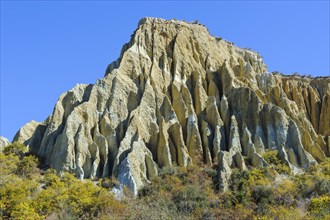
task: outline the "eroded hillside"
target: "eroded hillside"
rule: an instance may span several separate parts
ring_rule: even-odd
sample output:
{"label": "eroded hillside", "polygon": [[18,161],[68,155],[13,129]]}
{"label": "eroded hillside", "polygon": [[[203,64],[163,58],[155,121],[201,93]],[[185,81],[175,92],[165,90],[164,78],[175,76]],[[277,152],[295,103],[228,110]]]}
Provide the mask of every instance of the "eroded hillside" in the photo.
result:
{"label": "eroded hillside", "polygon": [[299,172],[312,164],[320,162],[330,155],[330,78],[305,78],[297,76],[285,76],[269,73],[259,54],[250,50],[239,48],[224,40],[211,36],[203,25],[163,19],[146,18],[141,20],[129,43],[124,45],[119,59],[108,66],[105,76],[93,85],[77,85],[71,90],[61,95],[55,106],[52,114],[43,123],[31,122],[21,128],[13,140],[28,144],[32,152],[42,158],[46,166],[54,168],[58,171],[70,171],[82,178],[107,177],[113,176],[136,193],[153,177],[157,175],[160,168],[193,164],[218,164],[219,184],[221,190],[227,190],[232,168],[243,170],[248,166],[263,167],[269,165],[261,154],[267,149],[277,149],[279,158],[290,167],[293,172]]}

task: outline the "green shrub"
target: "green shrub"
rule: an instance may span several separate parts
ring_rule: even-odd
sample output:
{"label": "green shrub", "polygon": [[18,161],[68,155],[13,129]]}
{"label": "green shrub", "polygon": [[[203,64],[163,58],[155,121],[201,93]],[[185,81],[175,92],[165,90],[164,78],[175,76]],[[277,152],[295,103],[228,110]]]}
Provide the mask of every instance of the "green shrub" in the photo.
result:
{"label": "green shrub", "polygon": [[17,168],[17,165],[19,161],[19,157],[15,155],[11,154],[7,155],[7,156],[1,153],[0,154],[0,176],[3,177],[7,175],[10,175],[16,172]]}
{"label": "green shrub", "polygon": [[299,202],[297,201],[299,192],[298,189],[296,182],[291,179],[287,178],[283,178],[278,184],[278,182],[272,186],[274,199],[274,203],[277,205],[280,205],[286,207],[290,207],[295,205]]}
{"label": "green shrub", "polygon": [[273,199],[272,190],[270,187],[264,186],[256,186],[252,191],[252,198],[253,198],[255,203],[258,204],[268,204],[272,203]]}
{"label": "green shrub", "polygon": [[309,210],[312,217],[315,217],[325,219],[329,219],[330,217],[330,197],[329,195],[325,195],[320,197],[311,199],[310,205],[309,206]]}
{"label": "green shrub", "polygon": [[249,201],[249,190],[248,181],[250,177],[250,175],[249,171],[245,170],[242,171],[237,169],[233,169],[233,171],[231,175],[230,184],[230,189],[232,190],[233,194],[236,199],[238,203],[245,204],[247,204]]}
{"label": "green shrub", "polygon": [[41,215],[48,215],[54,212],[59,212],[67,205],[65,205],[68,198],[68,194],[66,189],[64,188],[60,188],[50,187],[46,189],[39,192],[33,200],[32,205],[37,212]]}
{"label": "green shrub", "polygon": [[40,219],[40,220],[44,219],[44,216],[40,216],[34,209],[34,208],[30,206],[30,204],[26,202],[22,202],[13,207],[13,208],[10,215],[11,219],[19,219],[32,220],[36,220]]}
{"label": "green shrub", "polygon": [[278,152],[279,151],[271,149],[273,150],[266,150],[262,155],[262,156],[268,164],[273,165],[274,168],[278,173],[283,174],[289,174],[291,171],[289,167],[278,158]]}
{"label": "green shrub", "polygon": [[318,219],[329,219],[330,164],[329,160],[312,166],[305,173],[298,175],[289,174],[279,175],[279,166],[283,165],[276,156],[276,151],[266,152],[267,161],[273,163],[273,167],[257,168],[246,170],[233,169],[229,184],[229,191],[220,193],[216,189],[217,172],[215,167],[211,168],[203,164],[185,167],[162,168],[159,176],[153,178],[150,184],[141,189],[138,198],[134,198],[124,189],[125,198],[120,201],[114,199],[110,191],[112,187],[119,183],[114,179],[102,179],[97,183],[86,180],[80,181],[71,174],[64,172],[58,177],[55,170],[49,169],[41,175],[37,168],[38,162],[36,158],[16,151],[17,147],[7,150],[6,154],[0,153],[0,216],[4,219],[143,219],[291,219],[303,219],[307,218]]}
{"label": "green shrub", "polygon": [[207,206],[207,198],[205,194],[201,188],[197,186],[193,185],[189,185],[185,187],[184,187],[176,192],[173,196],[173,200],[177,208],[182,214],[186,214],[186,215],[191,213],[197,209],[200,208]]}
{"label": "green shrub", "polygon": [[27,151],[27,147],[23,144],[18,142],[14,142],[14,143],[8,145],[3,149],[2,153],[7,156],[11,154],[14,155],[18,156],[21,160]]}
{"label": "green shrub", "polygon": [[273,203],[273,195],[272,190],[270,187],[264,186],[256,186],[252,191],[252,197],[257,206],[256,210],[257,214],[266,214],[268,207],[269,204]]}
{"label": "green shrub", "polygon": [[319,195],[330,195],[330,178],[317,178],[315,181],[315,192]]}
{"label": "green shrub", "polygon": [[31,178],[31,175],[38,172],[37,165],[38,167],[38,160],[35,156],[29,155],[31,156],[26,156],[21,159],[18,163],[17,165],[16,174],[20,176],[20,177],[27,178]]}
{"label": "green shrub", "polygon": [[[15,219],[20,212],[24,217],[28,219],[27,215],[29,212],[34,213],[33,209],[30,205],[30,198],[35,196],[37,192],[38,188],[38,183],[32,180],[25,179],[23,180],[18,177],[19,176],[13,175],[9,175],[4,178],[2,177],[0,184],[0,196],[1,200],[0,207],[0,212],[4,219],[9,218]],[[26,213],[21,213],[25,210],[21,210],[25,207],[28,207],[27,210],[30,210]],[[21,205],[24,203],[24,206]]]}
{"label": "green shrub", "polygon": [[178,172],[177,171],[175,167],[165,167],[161,169],[159,173],[159,176],[174,175]]}

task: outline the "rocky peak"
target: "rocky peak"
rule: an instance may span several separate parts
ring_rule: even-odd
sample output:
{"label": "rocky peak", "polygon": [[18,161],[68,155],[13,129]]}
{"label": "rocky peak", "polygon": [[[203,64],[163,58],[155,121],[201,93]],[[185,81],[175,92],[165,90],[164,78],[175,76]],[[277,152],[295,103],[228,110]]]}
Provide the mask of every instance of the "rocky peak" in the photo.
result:
{"label": "rocky peak", "polygon": [[247,169],[247,165],[260,167],[268,165],[261,155],[268,149],[277,149],[279,158],[294,171],[301,170],[330,156],[329,117],[330,105],[330,79],[304,79],[300,77],[288,77],[269,73],[259,54],[250,50],[237,47],[227,41],[211,36],[205,26],[181,21],[152,18],[143,18],[129,41],[124,45],[119,59],[108,66],[105,76],[93,85],[77,85],[71,90],[61,95],[54,108],[52,115],[42,123],[31,123],[20,129],[14,139],[27,143],[33,153],[43,158],[46,166],[54,168],[58,171],[73,171],[79,178],[117,177],[121,184],[126,185],[135,193],[163,168],[177,165],[184,166],[191,164],[218,164],[220,189],[226,190],[229,176],[232,168]]}
{"label": "rocky peak", "polygon": [[3,149],[3,148],[10,144],[10,142],[6,137],[0,136],[0,153]]}

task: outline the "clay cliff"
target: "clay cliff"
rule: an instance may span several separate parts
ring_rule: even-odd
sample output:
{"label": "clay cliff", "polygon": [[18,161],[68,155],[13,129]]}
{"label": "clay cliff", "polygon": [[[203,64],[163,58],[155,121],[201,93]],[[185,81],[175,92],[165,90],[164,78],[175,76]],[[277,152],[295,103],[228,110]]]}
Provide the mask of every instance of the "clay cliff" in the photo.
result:
{"label": "clay cliff", "polygon": [[301,172],[310,165],[321,161],[330,156],[330,77],[310,78],[269,73],[260,55],[253,51],[236,47],[233,43],[211,36],[206,27],[181,21],[152,18],[144,18],[139,23],[129,42],[123,46],[119,59],[109,65],[104,77],[92,85],[79,84],[69,91],[61,95],[54,107],[53,113],[43,122],[31,122],[22,127],[15,136],[14,141],[21,141],[28,145],[32,153],[43,159],[45,166],[61,171],[71,171],[81,178],[92,178],[113,176],[136,193],[143,186],[164,167],[200,164],[218,165],[218,171],[220,190],[227,190],[231,168],[247,169],[248,166],[269,166],[261,154],[268,149],[277,149],[279,158],[291,168],[292,172]]}

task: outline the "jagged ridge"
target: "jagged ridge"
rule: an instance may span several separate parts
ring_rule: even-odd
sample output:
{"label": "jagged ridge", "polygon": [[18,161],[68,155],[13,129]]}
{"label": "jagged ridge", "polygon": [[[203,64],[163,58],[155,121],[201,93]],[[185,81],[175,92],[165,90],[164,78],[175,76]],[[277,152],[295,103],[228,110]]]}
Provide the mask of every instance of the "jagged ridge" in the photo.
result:
{"label": "jagged ridge", "polygon": [[239,48],[227,41],[212,37],[204,26],[178,21],[153,18],[144,18],[140,22],[129,43],[124,45],[119,59],[108,66],[105,76],[93,85],[78,85],[60,97],[51,116],[42,123],[30,123],[20,129],[14,139],[26,143],[33,153],[44,159],[45,165],[60,171],[64,170],[74,172],[82,178],[116,176],[121,183],[130,187],[135,193],[155,175],[160,168],[176,165],[183,166],[193,163],[219,164],[219,177],[220,189],[226,190],[232,167],[246,169],[245,157],[252,166],[268,166],[261,154],[266,149],[278,149],[280,159],[289,165],[292,170],[296,172],[330,155],[330,78],[316,79],[309,79],[298,77],[287,77],[269,73],[259,54],[250,50]]}

